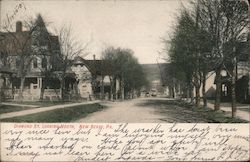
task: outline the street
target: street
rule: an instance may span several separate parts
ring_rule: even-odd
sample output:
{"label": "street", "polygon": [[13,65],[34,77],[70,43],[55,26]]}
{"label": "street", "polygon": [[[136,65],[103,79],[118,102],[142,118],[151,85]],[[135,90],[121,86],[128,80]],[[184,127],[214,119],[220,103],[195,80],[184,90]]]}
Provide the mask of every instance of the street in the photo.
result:
{"label": "street", "polygon": [[91,114],[84,118],[75,121],[73,122],[78,122],[99,123],[97,122],[107,123],[111,122],[112,123],[124,122],[137,123],[149,123],[168,122],[166,123],[175,122],[183,122],[188,123],[195,122],[204,123],[209,121],[201,117],[198,113],[188,109],[181,107],[177,106],[173,104],[174,100],[166,98],[139,98],[135,99],[121,102],[104,102],[100,104],[104,105],[108,107],[102,111],[99,111]]}

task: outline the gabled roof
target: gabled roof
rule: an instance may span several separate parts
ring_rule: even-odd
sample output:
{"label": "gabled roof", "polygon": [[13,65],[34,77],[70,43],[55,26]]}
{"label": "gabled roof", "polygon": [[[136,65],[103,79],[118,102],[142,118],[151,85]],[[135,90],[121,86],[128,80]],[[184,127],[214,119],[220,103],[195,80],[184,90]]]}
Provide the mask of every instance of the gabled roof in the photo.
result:
{"label": "gabled roof", "polygon": [[114,74],[114,70],[112,62],[107,60],[86,60],[81,57],[76,57],[73,62],[72,64],[75,65],[85,65],[92,74],[97,75],[110,75]]}
{"label": "gabled roof", "polygon": [[[18,32],[4,33],[0,33],[0,52],[2,52],[6,53],[10,55],[15,55],[17,54],[18,48],[21,48],[25,47],[27,51],[31,50],[31,33],[28,31],[24,31],[22,32]],[[54,36],[50,35],[49,38],[51,40],[49,40],[51,48],[54,52],[54,50],[60,51],[58,36]]]}
{"label": "gabled roof", "polygon": [[31,39],[31,35],[29,31],[23,31],[21,32],[8,32],[6,33],[0,32],[0,52],[2,52],[6,53],[10,55],[14,55],[17,54],[18,48],[27,48],[24,50],[30,50]]}
{"label": "gabled roof", "polygon": [[[35,44],[32,43],[39,41],[37,42],[44,42],[45,39],[51,48],[52,52],[53,51],[55,50],[60,51],[58,36],[54,36],[49,33],[46,28],[46,26],[43,20],[41,15],[38,15],[33,28],[29,31],[25,31],[7,32],[0,32],[0,52],[3,52],[9,55],[15,55],[19,52],[24,50],[30,52],[31,50],[31,46]],[[35,40],[37,41],[33,41],[34,35],[38,34],[36,33],[39,33],[36,39]]]}

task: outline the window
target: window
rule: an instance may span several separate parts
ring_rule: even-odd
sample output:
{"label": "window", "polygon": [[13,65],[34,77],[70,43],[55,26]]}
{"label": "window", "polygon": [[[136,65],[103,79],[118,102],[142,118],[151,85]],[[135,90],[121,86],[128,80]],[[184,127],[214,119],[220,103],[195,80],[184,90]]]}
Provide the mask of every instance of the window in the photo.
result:
{"label": "window", "polygon": [[47,59],[46,58],[42,58],[42,68],[46,68],[47,66]]}
{"label": "window", "polygon": [[16,58],[16,68],[19,68],[20,64],[20,59],[18,58]]}
{"label": "window", "polygon": [[37,58],[34,58],[33,61],[33,68],[37,68],[38,64],[37,63]]}

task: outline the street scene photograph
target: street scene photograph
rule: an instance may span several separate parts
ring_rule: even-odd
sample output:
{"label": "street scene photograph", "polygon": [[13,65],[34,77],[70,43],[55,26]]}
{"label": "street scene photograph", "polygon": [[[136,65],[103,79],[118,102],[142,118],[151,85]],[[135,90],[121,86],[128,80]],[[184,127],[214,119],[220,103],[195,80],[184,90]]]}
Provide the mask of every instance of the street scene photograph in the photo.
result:
{"label": "street scene photograph", "polygon": [[35,1],[25,0],[0,0],[0,122],[35,123],[159,123],[250,123],[250,26],[249,21],[250,13],[249,1],[245,0],[133,0],[68,0],[39,0]]}

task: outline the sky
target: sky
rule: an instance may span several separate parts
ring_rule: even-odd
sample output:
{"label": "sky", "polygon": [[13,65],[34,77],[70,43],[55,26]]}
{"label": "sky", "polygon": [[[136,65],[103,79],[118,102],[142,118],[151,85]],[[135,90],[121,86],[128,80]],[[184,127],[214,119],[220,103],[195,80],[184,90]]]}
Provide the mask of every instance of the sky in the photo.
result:
{"label": "sky", "polygon": [[[48,0],[32,0],[28,1],[24,0],[2,0],[0,11],[1,23],[2,25],[7,19],[13,15],[14,19],[10,22],[15,24],[16,20],[25,20],[40,13],[48,24],[48,29],[53,33],[55,29],[59,29],[64,25],[71,26],[75,38],[84,45],[88,44],[86,51],[90,54],[85,57],[87,59],[92,59],[95,53],[97,59],[101,57],[102,51],[109,46],[125,48],[129,48],[133,50],[135,55],[138,59],[139,63],[150,63],[165,62],[162,58],[167,56],[167,54],[163,54],[164,45],[161,38],[167,38],[173,31],[173,27],[176,20],[176,17],[183,3],[181,0],[101,0]],[[15,8],[19,8],[17,13]]]}

